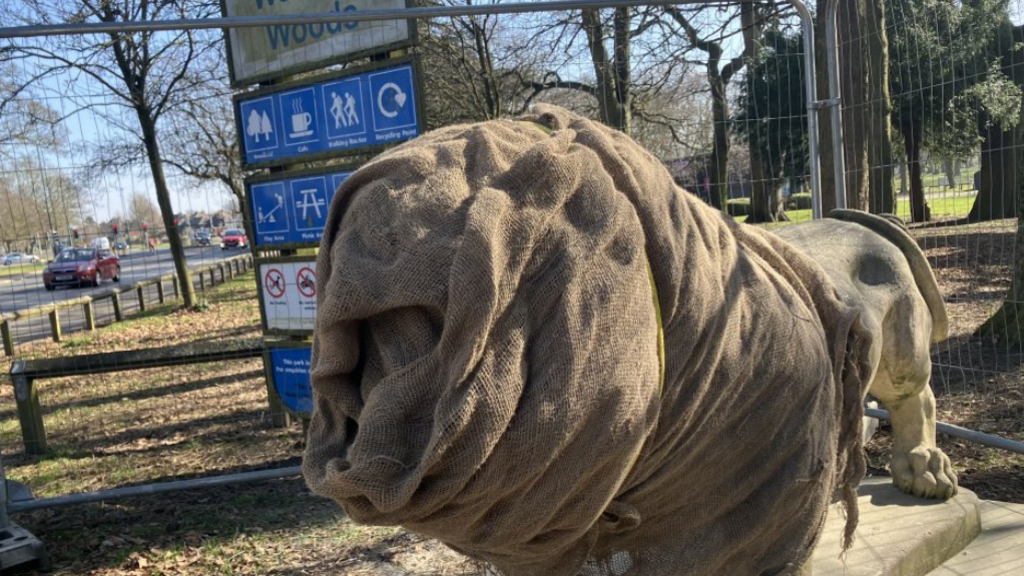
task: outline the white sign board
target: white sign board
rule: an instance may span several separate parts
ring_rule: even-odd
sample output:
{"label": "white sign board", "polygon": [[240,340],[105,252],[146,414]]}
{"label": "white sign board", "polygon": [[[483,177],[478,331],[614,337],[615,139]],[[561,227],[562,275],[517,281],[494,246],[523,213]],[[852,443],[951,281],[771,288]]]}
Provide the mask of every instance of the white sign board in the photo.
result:
{"label": "white sign board", "polygon": [[294,262],[260,263],[257,270],[260,278],[260,288],[268,330],[313,330],[316,312],[316,274],[314,261]]}
{"label": "white sign board", "polygon": [[[228,40],[231,63],[232,85],[239,86],[344,61],[345,57],[371,53],[374,49],[407,43],[410,37],[408,20],[399,20],[356,22],[323,22],[255,27],[242,27],[229,29]],[[223,0],[223,11],[226,16],[274,16],[300,14],[399,9],[406,9],[406,0]]]}

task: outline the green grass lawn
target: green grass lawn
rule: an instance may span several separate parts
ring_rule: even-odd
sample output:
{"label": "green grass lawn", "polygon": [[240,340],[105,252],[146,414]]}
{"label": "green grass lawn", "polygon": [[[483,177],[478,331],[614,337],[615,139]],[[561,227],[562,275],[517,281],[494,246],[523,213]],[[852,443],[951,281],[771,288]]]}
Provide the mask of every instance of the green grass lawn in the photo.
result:
{"label": "green grass lawn", "polygon": [[[931,210],[932,219],[948,219],[963,218],[968,215],[972,207],[976,196],[975,192],[964,192],[943,191],[926,193],[926,200]],[[911,220],[909,199],[905,197],[897,198],[895,210],[896,215],[908,222]],[[791,222],[802,222],[811,220],[812,209],[797,209],[785,211]],[[735,206],[749,205],[749,198],[730,200],[730,205]],[[746,214],[738,214],[733,217],[740,222],[746,219]]]}
{"label": "green grass lawn", "polygon": [[0,266],[0,277],[15,276],[19,276],[27,274],[32,274],[39,273],[45,267],[45,263],[36,263],[32,264],[16,264],[8,266]]}

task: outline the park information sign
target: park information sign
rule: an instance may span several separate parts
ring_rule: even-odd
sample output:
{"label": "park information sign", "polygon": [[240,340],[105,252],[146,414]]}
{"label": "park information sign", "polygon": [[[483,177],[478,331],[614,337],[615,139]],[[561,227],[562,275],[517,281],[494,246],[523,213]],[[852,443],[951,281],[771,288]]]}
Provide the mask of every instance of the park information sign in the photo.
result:
{"label": "park information sign", "polygon": [[248,165],[280,163],[285,160],[316,155],[329,155],[344,151],[412,139],[421,133],[414,61],[406,59],[397,64],[373,67],[361,72],[334,74],[310,83],[285,85],[277,88],[246,93],[236,97],[236,112],[242,138],[244,162]]}
{"label": "park information sign", "polygon": [[274,389],[286,408],[293,412],[307,415],[312,413],[312,391],[310,383],[311,348],[307,347],[271,347],[269,351],[270,369]]}
{"label": "park information sign", "polygon": [[[236,87],[326,66],[358,57],[400,48],[410,44],[410,30],[407,19],[398,20],[363,22],[324,22],[229,29],[227,38],[232,86]],[[271,16],[376,10],[396,10],[406,8],[406,0],[222,0],[222,11],[227,16]]]}
{"label": "park information sign", "polygon": [[316,280],[315,261],[284,261],[272,262],[268,261],[257,263],[257,272],[260,283],[260,293],[266,321],[266,329],[271,331],[304,332],[311,332],[314,327],[317,307],[316,302]]}
{"label": "park information sign", "polygon": [[322,237],[328,211],[336,190],[353,171],[352,167],[338,167],[311,171],[280,173],[254,178],[246,183],[250,214],[255,234],[254,243],[255,248],[273,248],[296,245],[318,245]]}

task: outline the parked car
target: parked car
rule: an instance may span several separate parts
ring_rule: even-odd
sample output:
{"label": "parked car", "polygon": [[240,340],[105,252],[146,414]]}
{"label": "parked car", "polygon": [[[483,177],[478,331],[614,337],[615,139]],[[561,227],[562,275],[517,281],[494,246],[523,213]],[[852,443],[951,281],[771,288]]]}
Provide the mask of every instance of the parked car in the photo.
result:
{"label": "parked car", "polygon": [[196,243],[200,246],[210,246],[211,242],[212,234],[208,231],[200,231],[195,233],[195,239]]}
{"label": "parked car", "polygon": [[246,248],[248,244],[245,231],[240,229],[226,229],[221,234],[221,248],[224,250],[231,248]]}
{"label": "parked car", "polygon": [[2,262],[4,266],[8,266],[18,264],[24,264],[35,263],[40,261],[38,257],[32,254],[26,254],[18,252],[12,252],[3,257]]}
{"label": "parked car", "polygon": [[43,277],[44,285],[47,290],[53,290],[57,285],[99,286],[104,279],[110,279],[116,282],[120,280],[120,269],[119,258],[109,250],[99,250],[91,248],[70,248],[62,251],[55,260],[50,262],[43,270]]}
{"label": "parked car", "polygon": [[125,240],[119,240],[114,243],[114,247],[118,254],[127,255],[130,251],[130,246]]}

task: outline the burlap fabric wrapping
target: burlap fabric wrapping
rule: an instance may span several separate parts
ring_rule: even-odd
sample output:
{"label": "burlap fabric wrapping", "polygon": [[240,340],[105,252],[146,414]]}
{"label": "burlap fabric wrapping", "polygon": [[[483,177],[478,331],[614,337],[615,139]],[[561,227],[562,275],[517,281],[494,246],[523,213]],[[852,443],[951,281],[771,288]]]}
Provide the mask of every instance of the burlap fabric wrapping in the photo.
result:
{"label": "burlap fabric wrapping", "polygon": [[[358,523],[397,524],[435,538],[510,575],[636,574],[651,575],[768,575],[789,573],[808,558],[835,490],[848,500],[851,525],[856,522],[854,492],[863,472],[859,430],[863,389],[855,354],[864,344],[852,314],[837,299],[820,269],[772,235],[734,223],[679,189],[656,159],[623,134],[558,108],[542,108],[524,119],[447,127],[388,151],[350,176],[336,194],[318,260],[318,309],[311,375],[315,400],[303,470],[310,488],[337,501]],[[661,389],[656,315],[647,263],[654,279],[664,327],[665,373]]]}

